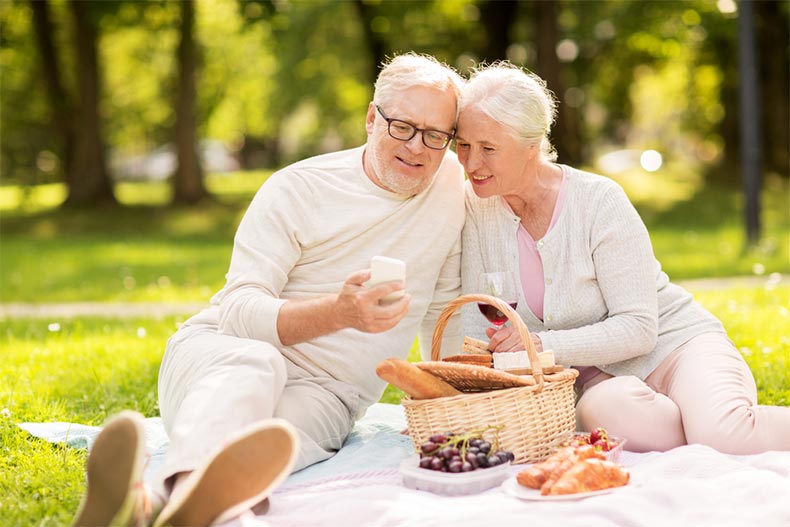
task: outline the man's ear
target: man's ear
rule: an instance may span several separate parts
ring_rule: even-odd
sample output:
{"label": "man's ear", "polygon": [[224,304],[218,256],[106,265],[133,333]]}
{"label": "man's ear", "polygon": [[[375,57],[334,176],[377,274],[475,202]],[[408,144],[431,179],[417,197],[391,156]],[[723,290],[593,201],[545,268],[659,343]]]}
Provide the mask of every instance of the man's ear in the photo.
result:
{"label": "man's ear", "polygon": [[374,102],[371,102],[369,105],[366,117],[366,130],[368,135],[372,135],[376,114],[376,110]]}

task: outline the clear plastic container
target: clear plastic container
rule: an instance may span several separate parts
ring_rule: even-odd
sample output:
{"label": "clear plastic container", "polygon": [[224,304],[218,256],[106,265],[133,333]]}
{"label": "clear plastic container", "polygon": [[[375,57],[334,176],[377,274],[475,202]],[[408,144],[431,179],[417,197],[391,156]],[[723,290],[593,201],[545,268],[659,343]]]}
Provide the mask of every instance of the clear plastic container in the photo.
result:
{"label": "clear plastic container", "polygon": [[415,455],[403,460],[400,465],[400,471],[403,479],[403,483],[407,488],[426,491],[438,494],[454,496],[478,493],[497,486],[510,476],[510,462],[487,468],[481,468],[468,472],[450,473],[431,470],[419,467],[419,456]]}
{"label": "clear plastic container", "polygon": [[609,440],[617,444],[612,449],[604,453],[609,461],[617,462],[624,449],[624,445],[626,444],[627,440],[623,439],[613,436],[611,436]]}
{"label": "clear plastic container", "polygon": [[[609,461],[617,462],[619,458],[622,453],[627,440],[620,438],[616,436],[609,436],[609,441],[615,445],[611,450],[607,451],[601,451]],[[589,438],[589,433],[580,433],[578,432],[574,434],[576,438]]]}

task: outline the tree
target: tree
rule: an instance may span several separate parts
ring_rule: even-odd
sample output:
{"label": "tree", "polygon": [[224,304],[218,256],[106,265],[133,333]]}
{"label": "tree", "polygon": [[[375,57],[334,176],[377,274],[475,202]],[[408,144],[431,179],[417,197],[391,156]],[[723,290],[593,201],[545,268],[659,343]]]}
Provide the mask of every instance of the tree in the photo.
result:
{"label": "tree", "polygon": [[62,144],[62,169],[65,174],[70,174],[72,169],[71,161],[75,143],[74,131],[71,124],[75,121],[74,112],[62,83],[60,69],[52,37],[54,33],[54,28],[50,18],[49,3],[45,0],[31,0],[30,5],[32,9],[36,40],[41,58],[43,76],[51,109],[52,118],[51,123]]}
{"label": "tree", "polygon": [[195,111],[196,91],[195,81],[197,45],[194,35],[194,0],[186,0],[181,2],[180,40],[177,51],[179,79],[176,106],[176,138],[177,166],[173,180],[174,195],[173,200],[177,203],[193,204],[208,196],[203,181],[203,174],[197,150],[197,140]]}
{"label": "tree", "polygon": [[510,28],[515,18],[517,10],[517,3],[512,0],[485,0],[479,4],[480,16],[480,21],[484,28],[486,37],[486,45],[482,51],[481,60],[491,63],[497,60],[507,59],[507,49],[511,43],[510,34]]}
{"label": "tree", "polygon": [[763,102],[761,112],[764,163],[765,168],[786,177],[790,176],[790,158],[788,148],[790,141],[790,78],[790,46],[790,22],[788,18],[788,4],[774,1],[753,2],[756,30],[757,59],[759,64],[759,72],[760,100]]}
{"label": "tree", "polygon": [[371,54],[371,64],[369,81],[372,86],[378,75],[380,65],[385,61],[387,48],[386,43],[381,33],[374,31],[373,26],[375,14],[371,5],[363,0],[354,0],[354,4],[359,16],[363,35]]}
{"label": "tree", "polygon": [[547,87],[554,92],[560,104],[557,116],[557,121],[552,131],[553,143],[557,151],[559,160],[564,163],[577,164],[581,161],[581,152],[579,136],[579,117],[575,109],[568,105],[563,104],[566,85],[561,65],[557,53],[557,48],[559,41],[559,31],[557,25],[557,2],[553,0],[547,0],[534,3],[537,47],[537,63],[539,75],[546,80]]}
{"label": "tree", "polygon": [[71,0],[69,4],[75,25],[74,35],[76,52],[76,76],[78,84],[79,103],[75,125],[75,141],[71,170],[65,175],[69,193],[65,205],[82,206],[97,204],[116,204],[106,164],[99,109],[101,80],[97,48],[98,36],[96,16],[91,10],[91,4],[77,0]]}

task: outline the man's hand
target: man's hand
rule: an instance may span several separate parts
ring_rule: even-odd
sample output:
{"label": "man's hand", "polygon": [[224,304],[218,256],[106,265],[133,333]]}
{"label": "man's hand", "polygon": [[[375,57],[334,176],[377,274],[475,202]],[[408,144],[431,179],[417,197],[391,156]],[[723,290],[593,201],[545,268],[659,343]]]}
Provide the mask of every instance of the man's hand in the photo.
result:
{"label": "man's hand", "polygon": [[339,293],[303,300],[290,300],[283,304],[278,314],[277,323],[278,336],[283,345],[291,345],[307,341],[348,328],[352,328],[369,333],[383,332],[392,328],[408,313],[411,295],[406,294],[400,299],[390,304],[382,305],[378,301],[394,291],[405,289],[402,283],[389,283],[370,288],[363,285],[370,277],[370,270],[364,270],[353,273],[346,279]]}
{"label": "man's hand", "polygon": [[350,275],[346,280],[336,298],[334,308],[337,318],[336,322],[340,328],[351,327],[367,333],[377,333],[389,330],[398,324],[407,314],[410,304],[410,295],[406,294],[401,298],[389,304],[381,304],[380,300],[395,291],[404,290],[403,282],[393,282],[370,288],[365,287],[364,283],[370,279],[370,270],[361,270]]}
{"label": "man's hand", "polygon": [[[486,334],[490,340],[488,348],[490,351],[497,352],[519,351],[526,349],[517,331],[510,325],[498,330],[494,328],[486,328]],[[540,338],[536,335],[530,334],[533,345],[538,353],[543,350]]]}

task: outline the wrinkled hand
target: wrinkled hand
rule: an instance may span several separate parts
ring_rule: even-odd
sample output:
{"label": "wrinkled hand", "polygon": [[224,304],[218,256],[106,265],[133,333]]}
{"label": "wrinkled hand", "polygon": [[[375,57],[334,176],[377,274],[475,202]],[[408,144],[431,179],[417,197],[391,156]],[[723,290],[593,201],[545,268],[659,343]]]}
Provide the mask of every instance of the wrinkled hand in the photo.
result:
{"label": "wrinkled hand", "polygon": [[[524,350],[524,345],[517,331],[511,326],[506,326],[501,329],[487,328],[486,333],[490,340],[488,349],[494,352],[503,352]],[[537,353],[543,351],[541,339],[534,334],[530,334],[531,339]]]}
{"label": "wrinkled hand", "polygon": [[411,296],[406,294],[401,298],[389,304],[379,304],[380,300],[393,292],[404,289],[404,284],[400,282],[389,283],[370,288],[362,285],[370,279],[370,270],[362,270],[351,274],[346,280],[337,296],[335,303],[335,312],[341,327],[350,327],[368,333],[377,333],[386,331],[397,325],[405,316],[409,310]]}

